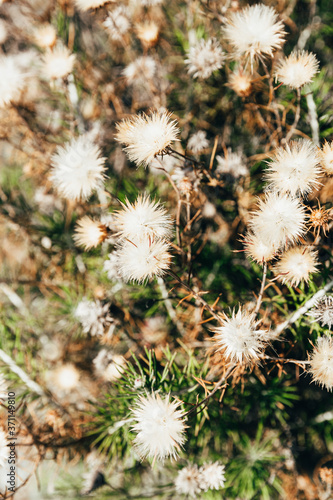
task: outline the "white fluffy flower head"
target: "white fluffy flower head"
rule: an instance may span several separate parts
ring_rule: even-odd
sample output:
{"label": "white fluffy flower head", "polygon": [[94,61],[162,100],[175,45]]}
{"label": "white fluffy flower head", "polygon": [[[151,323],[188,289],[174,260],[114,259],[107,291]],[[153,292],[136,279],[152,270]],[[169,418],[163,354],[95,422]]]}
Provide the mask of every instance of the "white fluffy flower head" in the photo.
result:
{"label": "white fluffy flower head", "polygon": [[264,200],[259,199],[259,210],[254,212],[250,221],[250,225],[254,233],[263,241],[268,245],[276,248],[285,247],[287,244],[296,242],[306,231],[305,220],[306,222],[306,215],[304,207],[297,198],[293,198],[285,194],[269,193]]}
{"label": "white fluffy flower head", "polygon": [[94,359],[93,362],[95,368],[96,374],[102,378],[106,381],[111,382],[115,381],[121,378],[124,371],[126,365],[126,361],[124,357],[118,354],[113,353],[104,348],[98,354]]}
{"label": "white fluffy flower head", "polygon": [[56,370],[54,372],[53,376],[53,380],[56,386],[65,391],[69,391],[73,389],[78,385],[80,377],[80,373],[74,365],[70,363],[63,365]]}
{"label": "white fluffy flower head", "polygon": [[122,204],[123,209],[119,211],[115,214],[115,224],[119,235],[123,238],[131,240],[135,242],[143,239],[152,238],[167,238],[171,236],[172,232],[172,223],[171,218],[167,213],[166,209],[158,202],[150,200],[149,196],[139,196],[135,203],[131,204],[127,199],[125,204]]}
{"label": "white fluffy flower head", "polygon": [[206,79],[216,70],[221,68],[225,59],[224,53],[218,41],[214,38],[209,38],[208,40],[200,39],[194,46],[190,47],[185,63],[188,65],[188,73],[194,77],[192,78],[201,78]]}
{"label": "white fluffy flower head", "polygon": [[314,54],[306,51],[293,51],[289,56],[289,57],[279,63],[275,72],[275,78],[280,82],[292,88],[298,89],[304,85],[310,83],[313,79],[318,70],[319,63]]}
{"label": "white fluffy flower head", "polygon": [[187,144],[187,149],[191,151],[193,154],[197,154],[201,152],[209,146],[209,142],[204,131],[200,130],[199,130],[190,137]]}
{"label": "white fluffy flower head", "polygon": [[119,6],[111,12],[109,12],[108,16],[102,25],[106,28],[111,39],[117,41],[121,41],[126,33],[127,33],[130,27],[130,23],[128,18],[125,13],[125,9],[124,6]]}
{"label": "white fluffy flower head", "polygon": [[126,281],[136,281],[141,283],[148,279],[155,277],[162,276],[169,268],[171,260],[171,256],[169,252],[169,244],[163,241],[152,241],[149,237],[148,239],[134,242],[126,241],[120,246],[116,253],[117,259],[117,267],[122,278]]}
{"label": "white fluffy flower head", "polygon": [[326,326],[331,330],[333,323],[333,295],[326,295],[320,299],[310,311],[308,315],[314,318],[315,321],[320,322],[322,326],[328,325]]}
{"label": "white fluffy flower head", "polygon": [[312,190],[317,189],[320,185],[318,179],[321,173],[319,165],[319,159],[317,149],[311,141],[302,139],[304,140],[294,141],[284,147],[277,148],[271,162],[268,162],[268,167],[265,174],[265,178],[269,184],[268,185],[269,190],[280,192],[288,192],[293,196],[300,194],[304,196]]}
{"label": "white fluffy flower head", "polygon": [[48,24],[41,26],[37,29],[36,30],[34,34],[34,38],[37,45],[42,48],[52,47],[55,43],[57,34],[56,30],[53,25],[49,24]]}
{"label": "white fluffy flower head", "polygon": [[26,74],[20,66],[15,56],[11,56],[0,56],[0,72],[1,76],[0,83],[0,108],[8,105],[12,102],[14,102],[18,100],[22,91],[24,87],[26,78]]}
{"label": "white fluffy flower head", "polygon": [[179,408],[181,401],[170,401],[170,394],[162,399],[158,393],[153,393],[144,397],[140,397],[135,407],[131,410],[133,419],[136,421],[132,428],[136,435],[134,442],[138,453],[140,457],[163,461],[164,459],[169,457],[176,458],[181,448],[185,441],[185,412]]}
{"label": "white fluffy flower head", "polygon": [[68,48],[64,46],[56,46],[52,51],[48,50],[45,54],[43,58],[44,65],[43,68],[45,76],[49,79],[53,80],[67,77],[72,71],[75,62],[76,56],[70,52]]}
{"label": "white fluffy flower head", "polygon": [[193,498],[196,498],[198,494],[202,491],[200,484],[200,473],[197,465],[196,464],[192,465],[189,465],[179,470],[178,474],[175,481],[175,488],[177,493],[181,495],[187,495]]}
{"label": "white fluffy flower head", "polygon": [[289,249],[283,253],[280,259],[273,268],[274,273],[282,283],[287,283],[294,287],[299,285],[302,280],[308,283],[311,274],[317,271],[318,260],[317,259],[317,252],[310,249],[304,246],[296,246]]}
{"label": "white fluffy flower head", "polygon": [[86,250],[96,247],[101,243],[107,238],[108,234],[107,228],[99,221],[95,220],[88,216],[83,216],[77,223],[75,230],[74,240],[77,245],[85,247]]}
{"label": "white fluffy flower head", "polygon": [[259,238],[256,234],[252,233],[248,233],[244,239],[245,253],[252,259],[256,262],[260,264],[264,262],[268,262],[274,258],[276,254],[276,250],[273,245],[269,245],[264,241]]}
{"label": "white fluffy flower head", "polygon": [[243,155],[238,153],[235,153],[229,148],[225,157],[221,157],[220,155],[216,156],[217,164],[216,173],[229,174],[235,178],[239,178],[240,177],[245,176],[249,173]]}
{"label": "white fluffy flower head", "polygon": [[328,175],[333,176],[333,141],[329,143],[329,142],[326,141],[323,146],[322,149],[319,154],[320,154],[321,165],[326,175]]}
{"label": "white fluffy flower head", "polygon": [[317,339],[317,343],[315,348],[310,357],[311,364],[309,370],[313,378],[313,381],[329,391],[332,391],[333,387],[333,337],[324,336]]}
{"label": "white fluffy flower head", "polygon": [[92,194],[93,190],[100,188],[105,177],[104,172],[106,167],[104,165],[106,159],[101,157],[100,149],[85,136],[80,136],[79,138],[73,139],[63,147],[58,146],[55,153],[51,158],[52,168],[50,179],[53,184],[61,195],[66,198],[74,200],[85,200]]}
{"label": "white fluffy flower head", "polygon": [[144,164],[146,166],[151,162],[156,155],[165,153],[172,143],[178,140],[179,131],[176,120],[170,120],[170,113],[166,112],[161,113],[155,112],[149,116],[144,113],[122,121],[116,125],[117,131],[116,140],[125,145],[125,150],[130,160],[135,162],[138,165]]}
{"label": "white fluffy flower head", "polygon": [[261,4],[246,7],[240,11],[232,13],[226,22],[223,31],[224,35],[226,39],[234,49],[235,55],[237,57],[245,56],[251,58],[251,64],[255,57],[262,56],[272,56],[275,49],[280,49],[284,41],[285,32],[282,21],[278,21],[278,15],[274,8]]}
{"label": "white fluffy flower head", "polygon": [[258,322],[255,321],[254,315],[239,308],[237,313],[233,310],[231,319],[226,317],[223,321],[223,326],[217,328],[213,330],[216,334],[214,337],[214,344],[217,351],[222,350],[225,358],[233,362],[248,362],[258,359],[259,355],[263,350],[269,339],[269,335],[267,331],[263,330],[257,330]]}
{"label": "white fluffy flower head", "polygon": [[74,312],[74,316],[81,324],[83,328],[83,333],[89,333],[93,336],[102,336],[104,333],[107,326],[110,330],[110,324],[112,328],[113,319],[108,313],[110,305],[111,304],[107,303],[103,306],[99,300],[95,301],[91,301],[84,297],[79,303],[76,308]]}
{"label": "white fluffy flower head", "polygon": [[145,84],[147,80],[152,80],[156,73],[157,69],[156,61],[150,56],[140,56],[133,62],[128,65],[123,71],[123,75],[125,76],[126,80],[129,85],[136,84]]}
{"label": "white fluffy flower head", "polygon": [[223,488],[225,481],[225,477],[224,473],[225,469],[225,466],[219,464],[219,461],[214,463],[206,463],[200,468],[200,472],[201,486],[204,491],[208,491],[208,489],[213,489],[218,490]]}

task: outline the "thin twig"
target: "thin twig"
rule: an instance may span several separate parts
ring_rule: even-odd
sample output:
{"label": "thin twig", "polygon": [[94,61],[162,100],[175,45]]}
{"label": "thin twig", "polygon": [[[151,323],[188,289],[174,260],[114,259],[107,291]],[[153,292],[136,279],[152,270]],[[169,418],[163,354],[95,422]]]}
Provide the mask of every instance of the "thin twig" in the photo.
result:
{"label": "thin twig", "polygon": [[312,307],[321,298],[333,287],[333,280],[328,283],[320,290],[313,295],[306,303],[292,314],[289,318],[279,325],[273,332],[273,337],[277,337],[290,325],[294,323]]}
{"label": "thin twig", "polygon": [[263,267],[263,274],[260,291],[259,294],[257,301],[256,307],[254,313],[255,315],[258,314],[261,304],[265,287],[267,272],[267,263],[265,260]]}
{"label": "thin twig", "polygon": [[301,105],[300,107],[301,97],[301,92],[300,88],[297,88],[297,103],[296,110],[295,114],[294,121],[290,129],[283,142],[286,143],[288,143],[291,138],[293,134],[296,129],[298,122],[300,118],[300,113]]}

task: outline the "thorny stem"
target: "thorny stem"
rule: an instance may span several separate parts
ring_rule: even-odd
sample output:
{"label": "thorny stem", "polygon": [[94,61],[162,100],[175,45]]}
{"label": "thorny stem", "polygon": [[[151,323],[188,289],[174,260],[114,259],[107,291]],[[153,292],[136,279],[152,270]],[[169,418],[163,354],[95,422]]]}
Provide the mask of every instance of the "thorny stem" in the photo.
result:
{"label": "thorny stem", "polygon": [[213,395],[217,392],[227,379],[230,374],[235,367],[235,365],[231,365],[226,372],[220,379],[217,383],[214,388],[204,399],[199,402],[184,415],[187,417],[191,414],[199,407],[206,404]]}
{"label": "thorny stem", "polygon": [[266,281],[267,271],[267,263],[265,260],[263,267],[263,274],[260,291],[259,294],[257,301],[256,307],[254,313],[255,315],[258,314],[261,304],[263,296]]}
{"label": "thorny stem", "polygon": [[222,318],[218,315],[216,313],[208,303],[202,298],[200,294],[196,292],[187,284],[182,281],[173,271],[169,270],[166,272],[172,277],[177,280],[179,284],[193,295],[211,314],[217,321],[222,322]]}
{"label": "thorny stem", "polygon": [[262,354],[261,359],[271,360],[272,361],[277,361],[287,363],[292,363],[298,365],[309,365],[310,363],[310,361],[297,360],[288,358],[276,357],[272,357],[267,355],[263,355]]}
{"label": "thorny stem", "polygon": [[297,103],[296,110],[295,114],[294,121],[284,141],[282,142],[288,143],[292,136],[297,126],[300,116],[300,108],[301,96],[301,92],[300,88],[297,88]]}
{"label": "thorny stem", "polygon": [[328,283],[320,290],[313,295],[304,305],[297,310],[286,320],[282,323],[272,332],[274,337],[278,337],[288,326],[294,323],[312,307],[321,298],[333,287],[333,280]]}

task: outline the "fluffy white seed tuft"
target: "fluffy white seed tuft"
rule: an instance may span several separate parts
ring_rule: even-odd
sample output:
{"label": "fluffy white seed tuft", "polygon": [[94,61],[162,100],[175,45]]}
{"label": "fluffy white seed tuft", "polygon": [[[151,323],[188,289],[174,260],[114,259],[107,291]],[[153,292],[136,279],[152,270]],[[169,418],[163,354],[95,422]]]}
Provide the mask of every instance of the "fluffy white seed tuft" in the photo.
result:
{"label": "fluffy white seed tuft", "polygon": [[175,488],[177,493],[183,495],[188,495],[189,497],[196,498],[198,494],[202,491],[200,484],[200,474],[197,464],[185,466],[179,471],[175,481]]}
{"label": "fluffy white seed tuft", "polygon": [[125,150],[130,160],[134,162],[138,165],[144,164],[146,167],[151,162],[156,155],[160,155],[166,153],[172,142],[178,140],[179,129],[176,124],[176,120],[170,120],[170,113],[166,112],[161,113],[155,112],[149,116],[144,113],[122,121],[116,125],[117,129],[116,140],[125,145]]}
{"label": "fluffy white seed tuft", "polygon": [[296,246],[289,249],[282,254],[279,260],[273,268],[274,273],[283,284],[287,283],[294,287],[298,286],[302,280],[308,283],[311,274],[317,271],[318,260],[317,257],[317,252],[310,249],[304,246]]}
{"label": "fluffy white seed tuft", "polygon": [[240,11],[231,13],[224,26],[223,33],[226,40],[233,47],[235,58],[243,56],[250,58],[252,64],[255,57],[273,56],[273,51],[282,47],[285,33],[282,21],[278,21],[278,13],[272,8],[260,3],[255,5],[246,7]]}
{"label": "fluffy white seed tuft", "polygon": [[326,295],[320,299],[315,305],[307,314],[312,317],[323,326],[327,325],[328,328],[331,329],[333,325],[333,295]]}
{"label": "fluffy white seed tuft", "polygon": [[321,173],[317,149],[311,141],[307,140],[301,140],[292,142],[284,147],[277,148],[271,162],[268,162],[268,167],[265,174],[266,181],[268,182],[268,190],[284,193],[289,193],[294,196],[299,194],[303,196],[320,186],[318,179]]}
{"label": "fluffy white seed tuft", "polygon": [[317,339],[317,343],[315,348],[310,357],[310,362],[311,362],[309,371],[313,377],[313,381],[329,391],[332,391],[333,387],[333,338],[325,336]]}
{"label": "fluffy white seed tuft", "polygon": [[20,66],[16,57],[7,55],[9,56],[0,56],[0,72],[1,76],[0,83],[0,108],[4,107],[18,100],[24,87],[26,80],[26,74]]}
{"label": "fluffy white seed tuft", "polygon": [[87,250],[96,247],[104,241],[108,237],[108,232],[106,226],[99,221],[95,220],[88,216],[85,216],[78,221],[75,229],[76,233],[74,236],[74,240],[77,245],[82,246]]}
{"label": "fluffy white seed tuft", "polygon": [[219,464],[219,462],[215,462],[213,463],[207,463],[203,465],[200,469],[200,473],[201,487],[204,491],[208,491],[209,489],[213,489],[218,490],[224,487],[225,480],[225,476],[224,474],[225,470],[225,466]]}
{"label": "fluffy white seed tuft", "polygon": [[257,360],[260,354],[264,349],[269,339],[269,333],[264,330],[256,330],[259,322],[255,322],[255,315],[239,308],[237,313],[233,310],[231,319],[226,317],[223,321],[223,326],[217,328],[213,330],[216,334],[213,339],[216,351],[223,351],[224,357],[232,362],[238,362],[242,363]]}
{"label": "fluffy white seed tuft", "polygon": [[146,84],[146,82],[153,79],[157,71],[157,65],[155,60],[150,56],[140,56],[133,62],[126,66],[127,67],[123,70],[123,74],[127,81],[128,85]]}
{"label": "fluffy white seed tuft", "polygon": [[323,146],[322,149],[319,154],[320,155],[321,165],[325,174],[331,176],[333,176],[333,141],[329,143],[329,142],[326,141]]}
{"label": "fluffy white seed tuft", "polygon": [[276,250],[274,246],[266,243],[265,241],[261,240],[258,236],[253,233],[248,233],[244,240],[245,253],[252,259],[256,262],[260,264],[264,262],[268,262],[273,259],[276,255]]}
{"label": "fluffy white seed tuft", "polygon": [[148,279],[161,276],[169,269],[171,258],[169,251],[169,244],[163,241],[153,241],[149,239],[146,240],[133,242],[129,241],[125,241],[116,252],[118,269],[121,276],[125,281],[136,281],[141,283]]}
{"label": "fluffy white seed tuft", "polygon": [[126,14],[124,6],[119,6],[109,13],[106,19],[103,24],[107,31],[111,39],[117,41],[121,41],[126,33],[127,33],[130,27],[130,22]]}
{"label": "fluffy white seed tuft", "polygon": [[43,61],[43,70],[45,77],[50,80],[54,80],[64,78],[68,76],[72,72],[76,58],[75,54],[72,54],[67,47],[63,46],[56,46],[53,50],[49,50],[44,54]]}
{"label": "fluffy white seed tuft", "polygon": [[289,56],[289,57],[279,63],[276,69],[275,74],[276,80],[292,88],[297,89],[311,82],[318,71],[319,64],[314,54],[306,51],[293,51]]}
{"label": "fluffy white seed tuft", "polygon": [[209,146],[209,142],[204,131],[200,130],[199,131],[193,134],[189,139],[187,145],[187,149],[193,153],[193,154],[197,154],[201,152]]}
{"label": "fluffy white seed tuft", "polygon": [[185,441],[185,412],[179,408],[181,401],[170,401],[170,395],[167,395],[163,400],[158,393],[153,393],[145,397],[141,396],[138,400],[135,407],[131,411],[133,418],[136,422],[132,429],[136,434],[134,442],[137,451],[141,458],[156,459],[162,461],[168,457],[177,458],[179,452]]}
{"label": "fluffy white seed tuft", "polygon": [[93,336],[102,336],[105,332],[106,328],[108,329],[108,333],[113,329],[114,323],[113,317],[109,316],[109,312],[110,304],[108,303],[103,306],[99,300],[95,301],[91,301],[84,297],[79,303],[76,308],[74,312],[74,317],[81,323],[84,333],[89,333]]}
{"label": "fluffy white seed tuft", "polygon": [[100,149],[85,136],[80,137],[72,140],[64,146],[58,146],[55,153],[51,158],[52,168],[50,179],[53,184],[61,195],[67,199],[78,200],[80,199],[85,200],[91,195],[94,190],[101,188],[105,176],[104,173],[106,167],[104,166],[105,158],[102,158]]}
{"label": "fluffy white seed tuft", "polygon": [[295,243],[306,231],[306,217],[305,208],[297,198],[293,198],[286,194],[268,193],[265,198],[259,200],[259,210],[253,213],[249,223],[251,228],[256,235],[269,246],[273,247],[277,250],[291,243]]}
{"label": "fluffy white seed tuft", "polygon": [[214,37],[207,40],[202,39],[190,48],[185,61],[188,67],[188,73],[194,77],[192,78],[201,78],[205,79],[211,76],[213,72],[221,68],[225,59],[225,55],[222,48],[219,43]]}
{"label": "fluffy white seed tuft", "polygon": [[243,155],[239,153],[235,153],[229,148],[225,157],[219,156],[221,155],[216,156],[217,163],[216,172],[223,174],[228,174],[235,178],[237,178],[248,175],[249,172]]}
{"label": "fluffy white seed tuft", "polygon": [[123,238],[136,242],[137,241],[150,238],[169,238],[172,234],[172,223],[171,218],[167,213],[166,209],[158,202],[150,200],[149,196],[139,196],[135,203],[131,204],[127,199],[125,204],[122,204],[123,210],[118,211],[115,215],[115,225],[119,235]]}

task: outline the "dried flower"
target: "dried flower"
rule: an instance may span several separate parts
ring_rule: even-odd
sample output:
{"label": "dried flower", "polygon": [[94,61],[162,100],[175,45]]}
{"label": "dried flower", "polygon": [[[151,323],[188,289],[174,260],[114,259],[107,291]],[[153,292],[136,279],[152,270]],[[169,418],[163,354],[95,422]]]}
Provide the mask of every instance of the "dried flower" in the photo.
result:
{"label": "dried flower", "polygon": [[106,159],[101,157],[101,150],[85,136],[80,136],[79,138],[73,139],[64,146],[58,146],[54,154],[51,159],[52,165],[52,170],[50,178],[51,181],[61,195],[68,199],[77,200],[81,199],[85,200],[91,195],[93,190],[100,188],[105,177],[104,172],[106,168],[104,165]]}
{"label": "dried flower", "polygon": [[224,158],[220,156],[216,156],[217,163],[216,172],[224,174],[229,174],[235,178],[239,178],[239,177],[248,175],[249,172],[244,159],[243,155],[238,153],[233,153],[230,147],[227,151],[227,155]]}
{"label": "dried flower", "polygon": [[318,263],[317,256],[317,252],[310,249],[304,246],[296,246],[289,249],[282,254],[279,261],[276,264],[273,269],[274,273],[283,284],[287,283],[294,287],[298,286],[302,280],[308,283],[311,273],[317,272],[317,267]]}
{"label": "dried flower", "polygon": [[260,354],[263,350],[269,339],[268,331],[256,329],[260,321],[255,322],[255,315],[239,308],[237,313],[233,310],[231,318],[224,317],[223,326],[218,327],[213,330],[216,334],[213,339],[216,351],[223,351],[224,357],[232,362],[238,362],[243,363],[258,359]]}
{"label": "dried flower", "polygon": [[127,199],[125,204],[122,204],[123,210],[119,211],[115,214],[115,225],[119,235],[123,238],[130,240],[134,242],[149,238],[153,240],[155,238],[169,238],[172,233],[172,221],[165,208],[158,202],[150,200],[149,196],[139,196],[135,203],[131,204]]}
{"label": "dried flower", "polygon": [[204,131],[199,130],[199,131],[193,134],[189,139],[187,145],[187,149],[193,153],[193,154],[197,154],[201,152],[209,146],[209,142]]}
{"label": "dried flower", "polygon": [[264,261],[268,262],[274,258],[276,254],[276,250],[274,246],[268,244],[264,241],[259,238],[256,234],[250,232],[246,236],[244,240],[245,251],[248,256],[261,265]]}
{"label": "dried flower", "polygon": [[310,357],[310,366],[309,371],[313,377],[313,381],[329,391],[332,391],[333,385],[333,338],[325,336],[317,339],[317,343],[315,348]]}
{"label": "dried flower", "polygon": [[292,88],[297,89],[311,82],[318,71],[319,64],[314,54],[306,51],[293,51],[289,56],[289,57],[279,63],[275,72],[275,79]]}
{"label": "dried flower", "polygon": [[325,142],[319,154],[320,154],[321,165],[325,174],[328,175],[332,176],[333,174],[333,141],[329,143],[329,142],[325,141]]}
{"label": "dried flower", "polygon": [[273,56],[274,49],[280,49],[284,41],[285,32],[282,22],[277,20],[278,15],[274,8],[261,4],[257,4],[252,6],[248,6],[237,12],[232,12],[223,29],[223,33],[226,39],[234,49],[234,56],[237,58],[243,56],[250,57],[252,66],[254,58],[262,56]]}
{"label": "dried flower", "polygon": [[76,56],[70,52],[68,48],[64,46],[56,46],[52,51],[48,50],[45,54],[43,58],[44,65],[43,70],[46,77],[51,80],[65,78],[72,72],[75,61]]}
{"label": "dried flower", "polygon": [[190,496],[190,497],[195,498],[202,490],[200,484],[200,475],[199,470],[197,465],[189,465],[184,467],[179,471],[175,481],[175,488],[177,493]]}
{"label": "dried flower", "polygon": [[249,224],[256,235],[259,239],[277,250],[281,247],[285,247],[287,244],[294,243],[305,233],[306,229],[305,223],[306,219],[306,215],[304,207],[297,198],[293,198],[285,194],[269,193],[264,200],[259,200],[259,210],[253,213]]}
{"label": "dried flower", "polygon": [[137,35],[143,46],[148,48],[153,46],[157,43],[159,35],[159,26],[155,23],[151,21],[149,21],[142,24],[137,25],[136,27]]}
{"label": "dried flower", "polygon": [[224,470],[225,472],[225,466],[219,464],[219,462],[212,463],[205,463],[200,469],[200,473],[201,487],[204,491],[208,491],[208,489],[213,489],[218,490],[224,486],[225,480]]}
{"label": "dried flower", "polygon": [[130,241],[125,241],[119,248],[116,253],[117,257],[117,264],[120,274],[125,281],[137,281],[141,283],[148,279],[155,277],[162,276],[170,266],[171,258],[169,251],[169,245],[163,241],[151,241],[149,239],[134,243]]}
{"label": "dried flower", "polygon": [[320,299],[315,305],[307,314],[313,317],[315,321],[319,322],[323,326],[327,325],[330,330],[333,324],[333,295],[326,295]]}
{"label": "dried flower", "polygon": [[138,400],[135,407],[131,410],[133,418],[136,422],[132,430],[137,433],[134,442],[139,455],[143,458],[153,458],[153,460],[163,460],[168,457],[177,458],[178,453],[185,441],[185,413],[182,409],[178,409],[182,402],[174,400],[171,403],[169,394],[163,400],[158,393],[153,393],[145,397],[141,396]]}
{"label": "dried flower", "polygon": [[130,22],[127,16],[126,17],[126,12],[124,6],[119,6],[111,12],[109,12],[108,16],[103,24],[107,30],[109,35],[112,40],[118,41],[122,40],[124,36],[128,31],[130,27]]}
{"label": "dried flower", "polygon": [[268,167],[265,174],[265,177],[268,183],[268,189],[277,192],[288,192],[293,196],[300,194],[304,196],[312,190],[317,188],[321,185],[318,181],[321,172],[317,150],[313,143],[308,140],[294,141],[284,147],[278,148],[275,152],[272,161],[268,162]]}
{"label": "dried flower", "polygon": [[252,79],[250,75],[244,72],[240,68],[229,75],[228,84],[235,93],[241,97],[247,97],[251,94],[252,90]]}
{"label": "dried flower", "polygon": [[0,56],[0,72],[1,76],[0,83],[0,108],[8,105],[12,102],[17,101],[20,97],[22,91],[26,82],[26,77],[27,75],[18,63],[17,58],[14,56],[7,55],[9,56]]}
{"label": "dried flower", "polygon": [[42,48],[46,48],[51,47],[55,44],[56,40],[57,33],[56,30],[53,25],[49,24],[48,24],[41,26],[35,31],[34,36],[35,41],[38,46]]}
{"label": "dried flower", "polygon": [[157,65],[154,59],[150,56],[142,56],[137,58],[134,62],[130,63],[123,71],[123,75],[124,75],[129,85],[136,84],[146,84],[146,80],[152,80],[156,73],[157,69]]}
{"label": "dried flower", "polygon": [[189,49],[185,62],[188,66],[188,73],[194,77],[192,78],[201,78],[206,79],[216,70],[221,68],[225,59],[225,55],[222,48],[219,43],[215,38],[210,38],[207,40],[201,39]]}
{"label": "dried flower", "polygon": [[139,165],[143,164],[147,166],[156,155],[165,154],[173,141],[178,141],[179,130],[176,124],[176,120],[170,120],[170,113],[165,112],[161,113],[154,112],[149,116],[144,113],[122,121],[116,124],[117,130],[116,140],[125,145],[125,150],[130,160]]}
{"label": "dried flower", "polygon": [[318,202],[319,206],[315,208],[309,207],[310,212],[309,219],[309,224],[314,230],[315,235],[318,237],[322,227],[325,237],[329,227],[329,220],[333,218],[333,215],[331,209],[326,210],[320,206],[320,203]]}
{"label": "dried flower", "polygon": [[108,231],[105,225],[101,224],[101,222],[93,219],[88,216],[84,216],[78,221],[75,229],[76,233],[74,236],[74,240],[77,245],[85,247],[85,250],[88,250],[99,245],[106,239],[108,235]]}
{"label": "dried flower", "polygon": [[74,316],[81,324],[83,328],[83,333],[89,333],[93,336],[102,336],[108,327],[108,331],[114,327],[114,319],[108,314],[110,306],[109,302],[103,305],[99,300],[91,301],[84,297],[79,303],[76,308],[74,312]]}

